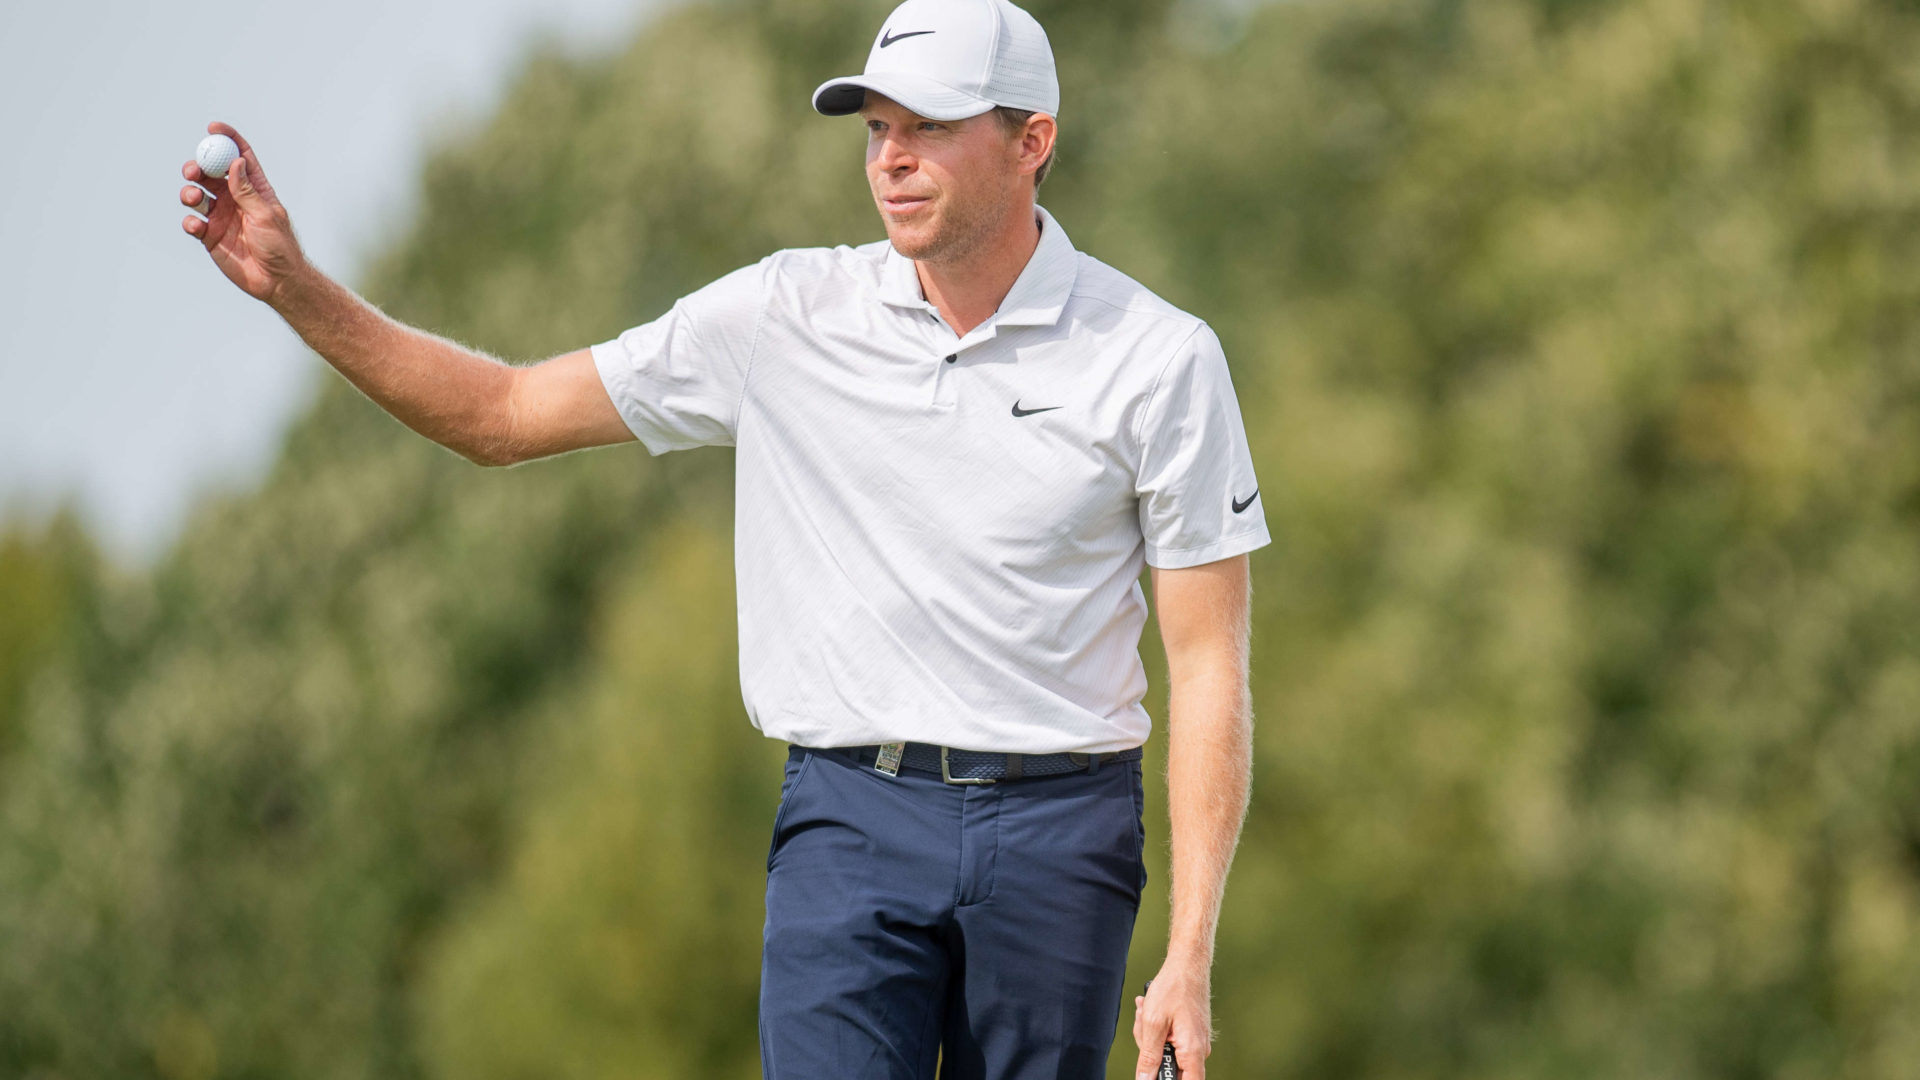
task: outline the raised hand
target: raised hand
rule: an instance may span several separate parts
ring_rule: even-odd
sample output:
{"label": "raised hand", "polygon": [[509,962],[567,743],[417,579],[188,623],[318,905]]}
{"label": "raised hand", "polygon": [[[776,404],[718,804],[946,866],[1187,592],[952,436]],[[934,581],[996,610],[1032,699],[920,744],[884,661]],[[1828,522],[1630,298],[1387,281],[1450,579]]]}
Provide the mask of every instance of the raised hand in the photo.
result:
{"label": "raised hand", "polygon": [[224,180],[206,176],[192,159],[183,164],[182,175],[191,183],[180,190],[181,203],[208,215],[204,218],[189,214],[182,220],[183,231],[200,240],[219,269],[235,284],[254,298],[271,303],[284,283],[307,266],[288,215],[272,188],[250,144],[235,128],[216,120],[208,125],[207,132],[224,134],[233,139],[241,151]]}

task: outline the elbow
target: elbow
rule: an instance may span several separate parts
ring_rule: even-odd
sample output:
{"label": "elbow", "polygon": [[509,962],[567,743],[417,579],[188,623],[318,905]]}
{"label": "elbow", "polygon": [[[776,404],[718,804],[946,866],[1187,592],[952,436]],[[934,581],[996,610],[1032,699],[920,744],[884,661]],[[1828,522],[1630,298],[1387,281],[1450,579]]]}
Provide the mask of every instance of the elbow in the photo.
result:
{"label": "elbow", "polygon": [[484,467],[503,467],[517,464],[523,457],[516,453],[512,441],[498,431],[481,438],[463,440],[457,444],[449,442],[448,447],[472,464]]}
{"label": "elbow", "polygon": [[468,428],[476,436],[468,440],[469,445],[458,450],[469,462],[485,467],[506,467],[517,463],[525,457],[516,450],[515,428],[519,369],[504,366],[506,378],[492,405],[485,409],[480,420]]}
{"label": "elbow", "polygon": [[492,468],[507,467],[518,463],[519,459],[510,453],[504,445],[495,445],[475,447],[460,452],[461,456],[473,464],[484,467]]}
{"label": "elbow", "polygon": [[528,459],[531,455],[525,453],[518,437],[518,408],[523,369],[508,365],[501,365],[505,377],[484,414],[484,418],[477,426],[479,436],[463,454],[470,462],[485,467],[507,467]]}

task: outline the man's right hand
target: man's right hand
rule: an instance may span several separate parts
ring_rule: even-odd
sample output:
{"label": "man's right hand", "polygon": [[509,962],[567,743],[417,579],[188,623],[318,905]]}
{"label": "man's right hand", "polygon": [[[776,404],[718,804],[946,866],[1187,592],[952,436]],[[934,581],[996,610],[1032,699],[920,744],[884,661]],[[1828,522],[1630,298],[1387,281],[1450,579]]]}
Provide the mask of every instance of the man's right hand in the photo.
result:
{"label": "man's right hand", "polygon": [[190,214],[181,222],[184,231],[200,240],[220,270],[247,294],[271,304],[284,284],[307,265],[286,211],[270,185],[250,144],[235,128],[217,121],[209,123],[207,132],[224,134],[233,139],[241,151],[225,179],[208,178],[192,159],[185,163],[181,173],[191,183],[180,190],[181,204],[197,208],[206,195],[214,201],[207,219]]}

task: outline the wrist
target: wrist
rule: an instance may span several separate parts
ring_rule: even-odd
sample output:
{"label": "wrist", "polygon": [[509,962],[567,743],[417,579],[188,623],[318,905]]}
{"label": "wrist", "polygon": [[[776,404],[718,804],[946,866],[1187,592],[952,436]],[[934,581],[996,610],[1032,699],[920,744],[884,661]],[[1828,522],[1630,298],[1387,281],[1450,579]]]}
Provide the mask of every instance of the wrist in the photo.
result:
{"label": "wrist", "polygon": [[1211,949],[1203,949],[1191,943],[1177,942],[1170,943],[1162,969],[1172,972],[1180,972],[1190,976],[1197,975],[1204,978],[1210,975],[1212,959]]}
{"label": "wrist", "polygon": [[264,300],[268,306],[291,323],[300,312],[311,309],[320,289],[325,283],[324,276],[310,263],[303,259],[293,270],[276,280]]}

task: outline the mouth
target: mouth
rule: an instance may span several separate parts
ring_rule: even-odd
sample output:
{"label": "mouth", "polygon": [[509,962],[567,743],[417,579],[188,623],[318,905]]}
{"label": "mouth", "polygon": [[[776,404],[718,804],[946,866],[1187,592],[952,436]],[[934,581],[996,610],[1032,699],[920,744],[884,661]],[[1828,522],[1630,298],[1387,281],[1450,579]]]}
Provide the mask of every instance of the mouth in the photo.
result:
{"label": "mouth", "polygon": [[890,213],[900,215],[909,214],[922,207],[930,201],[929,197],[917,196],[887,196],[882,201],[884,209]]}

